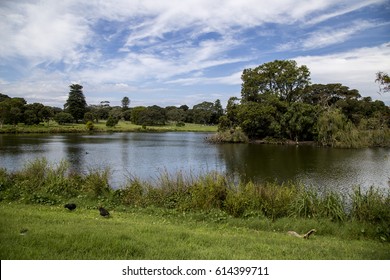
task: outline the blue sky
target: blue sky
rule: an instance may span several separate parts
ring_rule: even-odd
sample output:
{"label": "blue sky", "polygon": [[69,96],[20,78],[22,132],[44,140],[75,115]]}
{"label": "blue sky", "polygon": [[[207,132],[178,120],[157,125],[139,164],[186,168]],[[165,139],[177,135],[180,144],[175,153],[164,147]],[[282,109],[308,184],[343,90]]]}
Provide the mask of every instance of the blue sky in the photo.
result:
{"label": "blue sky", "polygon": [[73,0],[47,1],[0,0],[0,92],[13,97],[24,97],[29,103],[38,102],[48,105],[62,107],[67,98],[70,84],[77,83],[83,85],[87,104],[98,104],[104,100],[110,101],[112,106],[119,105],[122,98],[127,95],[131,101],[130,106],[149,105],[169,106],[186,104],[191,107],[199,102],[221,100],[223,107],[230,96],[240,97],[242,70],[278,59],[295,59],[299,65],[307,65],[310,71],[312,83],[339,83],[358,90],[362,96],[370,96],[390,104],[390,93],[378,95],[379,86],[375,82],[375,73],[379,71],[390,73],[390,1],[374,0],[326,0],[225,0],[181,0],[160,1],[156,0],[80,1]]}

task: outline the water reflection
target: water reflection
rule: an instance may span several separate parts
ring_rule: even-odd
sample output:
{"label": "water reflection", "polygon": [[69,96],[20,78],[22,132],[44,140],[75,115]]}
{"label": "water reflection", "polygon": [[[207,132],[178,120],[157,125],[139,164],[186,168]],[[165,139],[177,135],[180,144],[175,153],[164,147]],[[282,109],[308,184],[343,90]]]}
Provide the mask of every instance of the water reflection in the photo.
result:
{"label": "water reflection", "polygon": [[390,171],[390,149],[379,148],[367,149],[341,149],[321,148],[313,146],[289,146],[242,144],[229,144],[217,145],[209,144],[203,141],[207,134],[203,133],[112,133],[114,134],[82,135],[78,134],[62,135],[0,135],[0,166],[12,171],[21,169],[26,161],[45,156],[50,162],[58,162],[64,159],[68,161],[73,169],[82,172],[86,172],[91,169],[102,169],[107,167],[111,170],[112,178],[111,184],[115,187],[121,186],[128,176],[135,176],[145,180],[155,180],[161,173],[166,172],[173,174],[179,172],[196,175],[212,171],[225,172],[233,174],[241,180],[268,181],[276,181],[281,182],[294,180],[328,189],[349,189],[354,185],[360,185],[366,187],[373,185],[387,189]]}

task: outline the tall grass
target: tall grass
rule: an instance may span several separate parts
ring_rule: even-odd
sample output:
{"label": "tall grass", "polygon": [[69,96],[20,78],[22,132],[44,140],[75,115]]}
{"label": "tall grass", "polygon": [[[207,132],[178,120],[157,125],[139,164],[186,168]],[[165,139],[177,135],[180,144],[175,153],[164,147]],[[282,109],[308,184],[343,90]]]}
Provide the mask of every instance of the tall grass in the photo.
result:
{"label": "tall grass", "polygon": [[274,222],[279,219],[289,218],[324,219],[339,223],[354,222],[370,224],[370,235],[385,241],[390,241],[390,193],[384,193],[372,187],[364,193],[360,188],[356,188],[349,198],[335,192],[320,193],[314,189],[292,182],[281,184],[274,182],[269,183],[237,182],[225,175],[214,172],[199,176],[187,175],[179,173],[172,175],[167,172],[162,173],[154,182],[146,182],[134,177],[129,179],[122,188],[115,190],[109,187],[110,169],[90,170],[84,174],[70,170],[69,165],[63,161],[55,165],[49,164],[46,159],[38,159],[29,163],[20,171],[12,173],[8,172],[4,169],[0,170],[0,201],[20,201],[25,203],[46,204],[56,205],[71,200],[90,204],[103,203],[112,207],[158,207],[166,209],[174,209],[181,212],[208,212],[217,210],[233,217],[247,218],[256,216],[266,218]]}

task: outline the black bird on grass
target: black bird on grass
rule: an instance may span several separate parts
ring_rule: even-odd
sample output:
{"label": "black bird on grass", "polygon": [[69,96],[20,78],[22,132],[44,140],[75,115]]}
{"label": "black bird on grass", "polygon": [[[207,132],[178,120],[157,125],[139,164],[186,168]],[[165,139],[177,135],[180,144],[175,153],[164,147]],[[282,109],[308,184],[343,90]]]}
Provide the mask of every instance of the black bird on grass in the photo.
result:
{"label": "black bird on grass", "polygon": [[65,208],[66,208],[71,211],[74,211],[72,210],[76,209],[76,204],[72,203],[67,203],[69,204],[65,204],[64,207]]}
{"label": "black bird on grass", "polygon": [[98,209],[99,209],[101,217],[102,216],[108,218],[110,215],[110,213],[104,208],[100,206]]}

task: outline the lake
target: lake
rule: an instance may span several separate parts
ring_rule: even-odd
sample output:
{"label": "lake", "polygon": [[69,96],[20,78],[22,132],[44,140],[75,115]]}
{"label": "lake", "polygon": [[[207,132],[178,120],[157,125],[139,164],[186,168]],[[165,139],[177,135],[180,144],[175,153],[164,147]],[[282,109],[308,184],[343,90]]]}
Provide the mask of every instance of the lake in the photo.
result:
{"label": "lake", "polygon": [[389,186],[390,172],[390,148],[340,149],[302,145],[298,146],[292,145],[238,144],[210,144],[203,140],[210,134],[204,133],[178,132],[152,133],[139,133],[132,133],[40,135],[0,135],[0,167],[13,171],[22,169],[26,162],[39,158],[45,157],[49,162],[56,163],[62,160],[67,160],[73,169],[85,172],[92,169],[109,167],[112,174],[111,184],[113,188],[119,188],[128,178],[135,177],[145,180],[155,180],[162,174],[168,173],[173,175],[179,172],[189,175],[197,175],[215,171],[232,175],[237,179],[259,181],[297,181],[320,188],[348,192],[357,184],[365,188],[372,186],[387,190]]}

